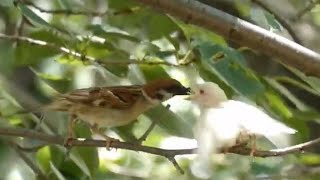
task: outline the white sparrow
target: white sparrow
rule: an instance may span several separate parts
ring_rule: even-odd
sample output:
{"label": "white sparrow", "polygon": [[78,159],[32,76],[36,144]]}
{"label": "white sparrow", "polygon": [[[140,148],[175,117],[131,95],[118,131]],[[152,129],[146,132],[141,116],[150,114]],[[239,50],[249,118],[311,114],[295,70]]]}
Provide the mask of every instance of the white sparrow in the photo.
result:
{"label": "white sparrow", "polygon": [[[113,127],[125,125],[135,120],[142,113],[166,100],[167,100],[176,95],[186,95],[190,93],[190,88],[185,88],[179,81],[172,79],[159,79],[150,82],[144,85],[117,86],[109,87],[97,87],[74,90],[74,91],[64,94],[59,95],[53,102],[44,108],[47,110],[64,111],[69,113],[70,117],[68,131],[68,139],[74,137],[73,132],[73,128],[75,120],[78,119],[85,121],[90,125],[95,132],[102,134],[99,128],[106,127]],[[113,139],[104,135],[109,144]]]}
{"label": "white sparrow", "polygon": [[[212,153],[216,152],[221,149],[226,149],[244,141],[246,141],[257,136],[265,136],[266,138],[284,133],[287,134],[293,134],[297,131],[273,119],[262,110],[252,105],[240,101],[232,100],[228,100],[224,92],[217,84],[211,82],[207,82],[202,84],[198,84],[191,90],[195,93],[188,98],[198,105],[200,109],[200,116],[194,133],[198,143],[198,152],[199,156],[195,166],[199,166],[199,164],[208,165],[208,156]],[[254,154],[255,148],[255,139],[252,139],[252,155]]]}

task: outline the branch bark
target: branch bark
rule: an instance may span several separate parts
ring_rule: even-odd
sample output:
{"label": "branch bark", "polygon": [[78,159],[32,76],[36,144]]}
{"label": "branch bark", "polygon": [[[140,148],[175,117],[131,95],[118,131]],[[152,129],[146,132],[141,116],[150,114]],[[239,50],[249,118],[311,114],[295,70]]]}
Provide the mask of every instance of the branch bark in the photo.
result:
{"label": "branch bark", "polygon": [[[183,149],[176,149],[172,150],[146,146],[139,144],[127,142],[114,141],[110,144],[110,148],[131,150],[132,151],[138,151],[160,156],[167,158],[182,175],[184,172],[175,159],[176,156],[181,155],[194,154],[197,152],[197,148]],[[266,150],[255,150],[255,154],[251,154],[252,149],[242,146],[237,146],[229,148],[227,152],[242,155],[252,155],[256,157],[271,157],[287,155],[287,154],[300,153],[304,152],[307,148],[319,143],[320,143],[320,138],[300,144],[285,148],[280,149]],[[66,139],[60,136],[50,135],[30,130],[24,129],[0,128],[0,136],[5,136],[20,137],[29,138],[42,141],[47,145],[51,144],[55,144],[63,146]],[[84,139],[86,140],[73,139],[68,142],[68,148],[73,147],[106,147],[106,141],[102,140]],[[42,145],[35,147],[19,147],[19,150],[25,150],[29,152],[31,150],[37,150],[41,147],[46,145]],[[37,174],[41,175],[40,171],[31,164],[29,164],[31,168],[33,168]],[[219,152],[226,153],[225,148]],[[16,147],[18,148],[18,144]]]}
{"label": "branch bark", "polygon": [[[172,158],[178,155],[196,154],[196,148],[184,149],[178,149],[172,150],[153,147],[127,142],[114,141],[110,144],[110,148],[130,150],[133,151],[138,151],[161,156],[168,158]],[[60,136],[50,135],[26,129],[2,128],[0,128],[0,136],[5,136],[20,137],[29,138],[37,140],[42,141],[48,144],[55,144],[63,146],[64,144],[64,138]],[[308,148],[316,144],[320,143],[320,138],[318,138],[313,140],[285,148],[268,150],[256,150],[254,157],[270,157],[287,155],[288,154],[299,153],[303,152]],[[105,140],[99,140],[87,139],[83,140],[75,139],[70,141],[70,146],[75,147],[79,146],[84,147],[105,147],[106,145]],[[229,148],[228,152],[241,155],[250,155],[251,148],[240,146],[236,147]]]}
{"label": "branch bark", "polygon": [[194,0],[149,0],[135,0],[153,8],[176,17],[182,20],[186,23],[189,23],[200,26],[215,32],[232,41],[239,44],[259,51],[271,56],[278,57],[280,62],[290,66],[292,66],[300,70],[308,75],[314,75],[320,78],[320,54],[313,51],[276,34],[223,12]]}

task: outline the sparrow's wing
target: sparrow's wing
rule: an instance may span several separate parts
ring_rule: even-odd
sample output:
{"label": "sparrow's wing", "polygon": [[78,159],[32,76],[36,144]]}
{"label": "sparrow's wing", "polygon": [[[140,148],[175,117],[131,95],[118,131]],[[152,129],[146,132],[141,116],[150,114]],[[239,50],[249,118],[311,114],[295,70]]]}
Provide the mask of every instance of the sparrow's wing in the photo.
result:
{"label": "sparrow's wing", "polygon": [[103,87],[96,87],[92,88],[80,89],[64,94],[60,95],[54,102],[62,102],[68,106],[72,105],[74,103],[80,103],[98,107],[104,107],[121,109],[125,109],[129,107],[135,103],[138,99],[138,98],[142,96],[142,91],[141,93],[142,86],[138,85],[132,86],[125,86]]}

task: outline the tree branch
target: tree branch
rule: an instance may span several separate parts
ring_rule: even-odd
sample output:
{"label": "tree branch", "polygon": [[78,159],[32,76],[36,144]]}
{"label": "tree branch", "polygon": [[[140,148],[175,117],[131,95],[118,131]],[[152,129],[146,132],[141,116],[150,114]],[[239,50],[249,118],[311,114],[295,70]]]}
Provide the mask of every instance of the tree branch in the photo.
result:
{"label": "tree branch", "polygon": [[288,21],[279,14],[276,12],[271,8],[266,5],[263,1],[259,0],[253,0],[251,1],[258,5],[263,9],[273,15],[278,22],[286,29],[294,41],[299,44],[303,46],[302,41],[297,35]]}
{"label": "tree branch", "polygon": [[65,54],[68,54],[76,57],[82,60],[85,60],[90,62],[94,64],[95,63],[105,67],[109,65],[123,65],[134,64],[155,65],[156,65],[179,66],[177,65],[162,61],[152,61],[132,60],[134,59],[129,60],[113,61],[110,60],[104,61],[101,59],[97,59],[91,56],[89,56],[85,55],[73,50],[69,49],[65,47],[59,46],[53,43],[48,42],[23,36],[14,36],[0,33],[0,39],[5,39],[14,41],[18,41],[25,42],[42,47],[47,47]]}
{"label": "tree branch", "polygon": [[[158,148],[127,142],[114,141],[110,144],[110,148],[130,150],[133,151],[138,151],[156,155],[164,157],[168,159],[181,174],[185,173],[174,158],[179,155],[195,154],[197,149],[196,148],[186,149],[174,149],[176,150]],[[63,146],[65,139],[60,136],[49,135],[31,130],[23,129],[4,128],[0,128],[0,136],[8,136],[29,138],[37,140],[43,141],[47,144],[55,144]],[[271,157],[287,155],[287,154],[300,153],[304,152],[307,148],[319,143],[320,143],[320,138],[285,148],[280,149],[266,150],[256,150],[253,156],[258,157]],[[107,143],[103,140],[97,140],[89,139],[81,140],[77,139],[73,139],[69,141],[69,147],[105,147]],[[252,151],[251,149],[243,146],[236,146],[228,149],[228,153],[243,155],[249,155]],[[21,150],[28,149],[37,149],[38,147],[34,148],[30,147],[15,147]],[[225,149],[220,151],[221,153],[225,153]]]}
{"label": "tree branch", "polygon": [[[110,148],[130,150],[135,151],[139,151],[151,154],[167,157],[174,157],[178,155],[195,154],[196,150],[195,148],[187,149],[180,149],[172,150],[153,147],[137,144],[133,144],[129,142],[121,142],[115,141],[110,144]],[[8,136],[29,138],[42,141],[49,144],[55,144],[63,146],[64,142],[64,138],[60,136],[49,135],[31,130],[24,129],[4,128],[0,128],[0,136]],[[285,148],[268,150],[257,150],[253,156],[260,157],[268,157],[281,156],[294,153],[299,153],[303,152],[308,148],[316,144],[320,144],[320,138],[318,138],[313,140]],[[105,147],[105,140],[96,140],[90,139],[80,140],[74,139],[70,141],[70,146],[77,147],[75,146],[90,147]],[[228,150],[229,153],[244,155],[250,155],[251,149],[243,146],[233,147]]]}
{"label": "tree branch", "polygon": [[176,1],[168,0],[135,0],[137,1],[183,20],[185,22],[195,24],[213,31],[232,41],[244,46],[260,51],[268,55],[278,57],[280,62],[296,68],[309,75],[314,75],[320,78],[320,54],[315,52],[276,34],[235,17],[225,13],[224,12],[206,5],[195,0],[174,0]]}

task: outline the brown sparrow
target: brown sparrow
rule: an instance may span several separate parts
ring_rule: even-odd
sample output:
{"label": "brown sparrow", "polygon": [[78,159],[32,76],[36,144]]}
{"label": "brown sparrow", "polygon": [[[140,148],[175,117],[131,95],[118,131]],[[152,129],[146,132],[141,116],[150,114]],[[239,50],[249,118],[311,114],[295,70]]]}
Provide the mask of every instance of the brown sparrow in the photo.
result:
{"label": "brown sparrow", "polygon": [[144,85],[118,86],[108,87],[97,87],[74,90],[74,91],[64,94],[59,95],[52,103],[45,107],[46,110],[64,111],[69,113],[70,117],[68,129],[68,137],[67,141],[74,137],[73,128],[76,119],[80,119],[88,123],[91,127],[93,131],[102,135],[106,138],[108,144],[110,144],[113,139],[101,133],[99,128],[106,127],[113,127],[125,125],[135,120],[142,113],[166,100],[171,98],[176,95],[186,95],[190,93],[190,88],[185,88],[179,81],[172,79],[158,79],[150,82]]}

